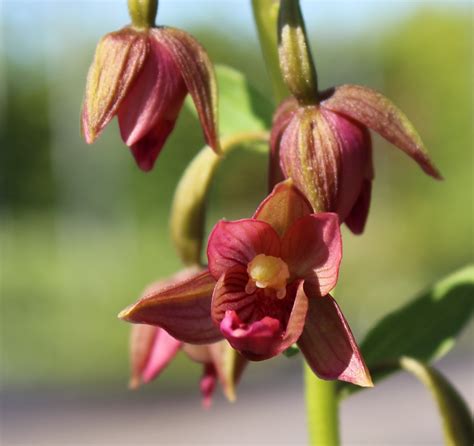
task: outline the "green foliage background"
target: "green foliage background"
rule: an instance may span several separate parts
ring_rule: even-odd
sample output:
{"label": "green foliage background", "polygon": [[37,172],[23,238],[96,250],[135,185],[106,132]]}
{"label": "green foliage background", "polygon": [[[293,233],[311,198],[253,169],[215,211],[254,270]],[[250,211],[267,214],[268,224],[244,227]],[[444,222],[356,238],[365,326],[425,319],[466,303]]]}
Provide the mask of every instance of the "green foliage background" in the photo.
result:
{"label": "green foliage background", "polygon": [[[180,266],[168,236],[168,215],[174,187],[187,163],[203,144],[199,126],[190,112],[185,109],[154,171],[145,175],[137,170],[113,123],[93,147],[85,146],[79,135],[79,112],[86,72],[91,59],[94,43],[79,47],[72,40],[64,54],[18,60],[11,50],[4,53],[4,97],[0,138],[1,220],[2,376],[6,386],[83,385],[123,384],[127,376],[127,326],[116,319],[118,311],[136,298],[148,282],[175,272]],[[356,333],[361,335],[386,312],[396,308],[434,280],[472,261],[473,86],[473,32],[470,17],[458,10],[437,12],[426,9],[387,29],[362,33],[360,39],[351,42],[315,40],[313,45],[322,89],[337,83],[362,83],[383,91],[413,120],[446,180],[440,184],[429,179],[410,159],[375,137],[376,179],[371,213],[365,235],[355,238],[345,231],[345,255],[338,292],[339,301]],[[249,216],[265,194],[265,157],[244,153],[233,153],[221,168],[212,193],[209,229],[217,219]],[[207,30],[190,30],[203,43],[216,63],[226,63],[244,72],[260,91],[269,96],[269,86],[256,42],[248,36],[230,36]],[[186,374],[180,362],[174,368],[174,374]],[[5,49],[16,43],[5,33]]]}

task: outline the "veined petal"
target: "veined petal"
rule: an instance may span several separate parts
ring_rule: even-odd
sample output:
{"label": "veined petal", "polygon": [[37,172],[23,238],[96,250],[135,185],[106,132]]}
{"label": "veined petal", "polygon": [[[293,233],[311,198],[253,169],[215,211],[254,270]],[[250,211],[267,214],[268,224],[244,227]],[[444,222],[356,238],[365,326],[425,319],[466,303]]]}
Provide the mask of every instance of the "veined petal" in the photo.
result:
{"label": "veined petal", "polygon": [[431,161],[420,137],[413,126],[404,113],[383,95],[369,88],[357,85],[343,85],[335,88],[333,94],[320,105],[325,108],[349,117],[365,125],[379,134],[414,159],[427,174],[437,179],[442,179],[441,175]]}
{"label": "veined petal", "polygon": [[184,342],[199,344],[211,343],[222,339],[222,335],[212,321],[211,316],[211,305],[212,293],[216,282],[207,270],[203,272],[194,274],[184,280],[163,286],[158,286],[146,292],[141,299],[121,312],[119,318],[129,322],[161,326],[172,336]]}
{"label": "veined petal", "polygon": [[189,34],[179,29],[167,27],[163,27],[152,30],[159,40],[163,42],[171,54],[178,68],[195,105],[207,143],[216,153],[220,153],[218,125],[217,100],[217,84],[213,66],[204,48]]}
{"label": "veined petal", "polygon": [[325,117],[326,121],[333,129],[335,137],[338,142],[338,149],[340,152],[340,170],[338,171],[337,192],[337,201],[334,208],[326,210],[338,213],[341,225],[348,216],[360,194],[363,186],[364,180],[373,178],[371,139],[370,131],[365,126],[354,121],[340,114],[321,108],[321,114]]}
{"label": "veined petal", "polygon": [[185,84],[171,54],[165,45],[155,38],[150,31],[148,41],[150,50],[141,70],[120,107],[118,114],[119,124],[122,138],[128,146],[132,146],[146,136],[155,126],[164,121],[174,123],[182,106],[187,92]]}
{"label": "veined petal", "polygon": [[284,179],[284,176],[280,166],[280,145],[282,136],[298,107],[298,103],[296,99],[291,96],[280,103],[274,115],[270,137],[270,147],[269,170],[269,189],[271,189],[278,183]]}
{"label": "veined petal", "polygon": [[293,179],[295,185],[306,197],[316,212],[335,211],[337,206],[341,164],[341,153],[340,142],[336,130],[326,118],[318,106],[308,106],[299,109],[293,116],[281,139],[280,154],[280,162],[285,177]]}
{"label": "veined petal", "polygon": [[129,383],[129,387],[133,389],[138,388],[142,381],[142,373],[146,366],[152,350],[158,328],[154,326],[144,325],[133,325],[130,336],[129,349],[131,375]]}
{"label": "veined petal", "polygon": [[87,143],[93,143],[117,112],[132,83],[136,78],[142,67],[149,50],[146,34],[129,28],[125,28],[119,31],[108,34],[102,38],[97,47],[93,61],[88,74],[82,113],[82,133]]}
{"label": "veined petal", "polygon": [[221,221],[216,224],[209,238],[207,252],[209,266],[209,270],[216,280],[228,269],[239,265],[247,268],[247,264],[258,254],[262,254],[274,256],[279,256],[280,252],[280,238],[273,228],[268,223],[252,219],[243,219],[235,221]]}
{"label": "veined petal", "polygon": [[282,241],[282,258],[287,263],[292,275],[310,282],[316,286],[321,296],[328,294],[336,285],[342,254],[342,245],[338,215],[331,213],[319,213],[302,217],[293,224],[285,234]]}
{"label": "veined petal", "polygon": [[257,361],[268,359],[279,354],[296,342],[302,333],[308,308],[308,299],[303,288],[303,282],[301,282],[298,287],[293,305],[286,326],[279,320],[269,316],[265,316],[258,320],[248,323],[243,322],[236,311],[230,310],[226,311],[224,318],[220,324],[220,328],[224,336],[235,349],[241,352],[244,357],[250,360]]}
{"label": "veined petal", "polygon": [[306,290],[309,294],[309,308],[305,327],[299,340],[298,345],[315,374],[323,379],[347,381],[360,386],[367,387],[373,387],[370,375],[349,326],[335,300],[329,295],[320,297],[306,286]]}
{"label": "veined petal", "polygon": [[272,191],[259,206],[255,213],[253,218],[267,222],[273,227],[281,238],[289,227],[298,219],[313,212],[311,206],[304,196],[293,184],[292,180],[287,180],[277,184]]}
{"label": "veined petal", "polygon": [[[145,366],[142,371],[142,379],[144,383],[148,383],[158,376],[161,372],[175,357],[182,345],[182,342],[174,338],[161,328],[159,327],[153,327],[155,330],[155,334],[151,351]],[[136,325],[131,328],[136,330],[148,326],[142,325]]]}
{"label": "veined petal", "polygon": [[216,325],[220,324],[229,310],[236,312],[240,320],[248,321],[253,320],[258,316],[257,311],[258,295],[255,293],[247,293],[246,288],[249,278],[245,267],[240,265],[236,265],[223,272],[218,281],[215,287],[212,300],[211,311],[211,315]]}

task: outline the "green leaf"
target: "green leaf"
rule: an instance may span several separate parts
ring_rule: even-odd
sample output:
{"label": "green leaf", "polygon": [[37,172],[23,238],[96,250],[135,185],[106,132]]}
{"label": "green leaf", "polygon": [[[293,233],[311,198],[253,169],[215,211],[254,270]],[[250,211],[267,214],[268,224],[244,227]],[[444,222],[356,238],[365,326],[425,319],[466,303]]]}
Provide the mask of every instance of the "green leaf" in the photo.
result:
{"label": "green leaf", "polygon": [[432,393],[437,403],[443,422],[443,428],[446,444],[450,446],[467,446],[472,445],[474,441],[473,428],[473,423],[469,409],[461,396],[445,377],[435,369],[420,362],[415,359],[407,357],[402,357],[399,361],[400,367],[416,376],[419,380],[423,382]]}
{"label": "green leaf", "polygon": [[[390,366],[402,356],[409,356],[427,363],[443,356],[453,347],[457,336],[470,319],[474,308],[474,266],[470,265],[451,275],[437,283],[418,298],[385,317],[370,330],[361,345],[362,354],[371,372],[374,383],[395,371],[400,369],[396,366]],[[359,388],[341,382],[339,388],[343,396]]]}
{"label": "green leaf", "polygon": [[[228,136],[239,132],[262,131],[270,129],[273,111],[273,107],[272,103],[250,84],[243,74],[236,70],[227,66],[221,65],[215,67],[218,84],[219,98],[219,124],[221,136]],[[197,113],[191,99],[187,98],[186,104],[193,112],[197,117]]]}

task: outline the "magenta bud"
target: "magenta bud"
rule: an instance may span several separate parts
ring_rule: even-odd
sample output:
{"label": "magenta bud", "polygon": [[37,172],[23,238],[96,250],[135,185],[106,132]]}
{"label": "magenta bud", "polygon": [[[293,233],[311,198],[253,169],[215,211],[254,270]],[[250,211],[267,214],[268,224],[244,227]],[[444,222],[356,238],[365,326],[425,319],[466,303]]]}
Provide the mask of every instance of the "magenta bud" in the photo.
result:
{"label": "magenta bud", "polygon": [[151,170],[162,148],[173,129],[187,93],[191,95],[196,107],[207,144],[219,153],[219,146],[217,116],[217,89],[214,71],[210,59],[202,47],[193,37],[181,30],[165,27],[136,29],[128,28],[106,35],[98,45],[93,63],[89,71],[82,113],[82,132],[87,143],[93,143],[113,117],[117,115],[122,139],[131,150],[139,167],[145,171]]}
{"label": "magenta bud", "polygon": [[440,179],[440,174],[431,162],[420,138],[406,116],[392,103],[382,95],[370,89],[358,86],[343,85],[321,95],[323,99],[319,105],[301,106],[294,99],[284,101],[276,112],[271,137],[271,176],[277,178],[282,175],[287,178],[291,178],[298,189],[303,192],[315,211],[335,212],[339,215],[340,223],[345,222],[354,233],[358,234],[363,231],[369,212],[373,174],[371,139],[368,129],[372,129],[401,149],[417,162],[426,173],[435,178]]}

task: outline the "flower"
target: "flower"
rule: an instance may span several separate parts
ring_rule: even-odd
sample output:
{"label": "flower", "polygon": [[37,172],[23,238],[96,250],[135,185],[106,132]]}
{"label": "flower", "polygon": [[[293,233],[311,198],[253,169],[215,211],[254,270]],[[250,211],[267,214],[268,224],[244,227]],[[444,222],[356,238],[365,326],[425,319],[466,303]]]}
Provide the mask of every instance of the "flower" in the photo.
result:
{"label": "flower", "polygon": [[356,85],[342,85],[322,92],[318,92],[316,71],[311,56],[298,1],[282,0],[280,9],[279,24],[280,45],[279,50],[280,65],[284,80],[292,95],[281,103],[274,116],[271,138],[270,182],[274,184],[284,178],[292,178],[295,184],[304,194],[316,211],[336,212],[341,220],[356,234],[363,232],[370,205],[372,182],[374,178],[370,129],[376,132],[414,159],[427,174],[441,180],[441,175],[431,161],[421,139],[405,114],[383,95],[369,88]]}
{"label": "flower", "polygon": [[[187,356],[192,360],[203,365],[203,373],[200,383],[200,389],[203,396],[203,406],[209,408],[217,380],[221,383],[225,395],[231,401],[235,401],[235,385],[238,381],[246,365],[247,361],[240,355],[225,341],[202,345],[192,345],[183,342],[168,334],[162,327],[140,324],[132,327],[130,338],[130,357],[131,369],[130,388],[135,389],[144,383],[148,383],[157,377],[175,357],[180,350],[184,351]],[[166,281],[157,282],[146,289],[144,295],[150,293],[193,275],[196,270],[191,268],[184,271]]]}
{"label": "flower", "polygon": [[314,213],[309,203],[289,180],[278,184],[267,198],[261,204],[252,218],[235,221],[221,221],[214,228],[209,238],[207,254],[209,263],[208,270],[168,287],[157,289],[123,311],[119,317],[130,322],[156,325],[166,329],[171,335],[183,341],[195,344],[213,342],[223,337],[247,359],[259,361],[273,357],[297,343],[313,371],[322,378],[343,380],[364,386],[372,385],[370,376],[350,329],[341,311],[329,292],[336,284],[341,256],[341,241],[338,217],[332,213]]}
{"label": "flower", "polygon": [[131,7],[131,15],[140,26],[132,25],[106,35],[98,44],[93,62],[89,70],[82,112],[82,133],[87,143],[93,143],[113,117],[117,115],[122,139],[131,150],[140,169],[147,172],[153,168],[155,161],[173,128],[188,91],[195,104],[207,143],[218,153],[219,147],[217,124],[217,90],[215,76],[211,62],[204,48],[189,34],[176,28],[152,26],[154,15],[149,25],[143,24],[143,13],[138,20]]}

